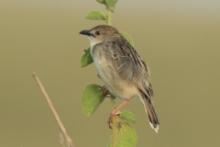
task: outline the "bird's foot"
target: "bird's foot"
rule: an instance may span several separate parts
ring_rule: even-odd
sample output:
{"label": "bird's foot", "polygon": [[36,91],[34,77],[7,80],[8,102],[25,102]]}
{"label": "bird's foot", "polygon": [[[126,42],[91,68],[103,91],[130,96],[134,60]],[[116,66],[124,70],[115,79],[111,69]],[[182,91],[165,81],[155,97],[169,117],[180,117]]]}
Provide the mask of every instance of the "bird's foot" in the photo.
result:
{"label": "bird's foot", "polygon": [[109,92],[108,89],[104,86],[102,86],[102,95],[105,97],[111,94]]}
{"label": "bird's foot", "polygon": [[111,113],[110,114],[108,121],[108,125],[110,129],[112,129],[112,125],[113,121],[114,118],[120,115],[121,112],[119,110],[113,109]]}

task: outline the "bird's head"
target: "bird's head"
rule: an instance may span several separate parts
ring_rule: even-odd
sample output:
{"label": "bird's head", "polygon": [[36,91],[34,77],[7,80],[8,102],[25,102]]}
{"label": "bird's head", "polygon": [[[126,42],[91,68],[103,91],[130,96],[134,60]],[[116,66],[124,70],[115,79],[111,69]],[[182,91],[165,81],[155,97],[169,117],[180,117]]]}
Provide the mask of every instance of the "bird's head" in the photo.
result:
{"label": "bird's head", "polygon": [[117,35],[119,35],[119,32],[114,27],[107,25],[99,25],[93,28],[88,30],[84,30],[80,31],[80,34],[87,36],[89,38],[91,46],[93,46],[104,41],[107,38]]}

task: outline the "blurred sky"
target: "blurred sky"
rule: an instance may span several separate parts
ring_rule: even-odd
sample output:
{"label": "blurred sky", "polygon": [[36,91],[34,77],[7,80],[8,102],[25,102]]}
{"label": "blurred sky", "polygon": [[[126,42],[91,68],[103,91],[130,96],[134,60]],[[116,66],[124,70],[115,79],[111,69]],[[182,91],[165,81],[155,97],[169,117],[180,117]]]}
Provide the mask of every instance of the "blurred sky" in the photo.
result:
{"label": "blurred sky", "polygon": [[[209,13],[216,13],[220,11],[220,1],[218,0],[136,0],[136,2],[139,6],[140,7],[150,7],[156,9],[176,9],[183,10],[200,11],[204,12],[205,11]],[[17,0],[9,1],[3,0],[0,2],[2,6],[3,5],[16,5],[25,6],[48,5],[52,6],[55,5],[64,6],[68,6],[71,4],[75,5],[77,1],[73,0],[64,0],[66,1],[58,0],[37,0],[39,1],[33,0]],[[133,6],[134,4],[133,0],[120,0],[119,4],[120,3],[123,3],[123,6],[125,2],[127,6]],[[93,4],[94,4],[94,0],[85,0],[81,2],[88,5]],[[141,3],[142,5],[139,4]],[[132,7],[135,8],[137,7]]]}
{"label": "blurred sky", "polygon": [[[143,11],[143,13],[146,9],[149,11],[151,11],[159,13],[166,13],[178,15],[185,15],[202,19],[211,19],[220,20],[220,1],[218,0],[136,0],[134,4],[134,0],[120,0],[118,6],[119,7],[122,5],[131,9],[132,13],[136,13],[138,11]],[[8,6],[12,7],[10,8],[21,7],[29,9],[34,8],[39,8],[40,5],[42,9],[43,8],[54,8],[75,9],[81,9],[81,7],[76,6],[81,4],[84,5],[84,8],[94,8],[96,5],[93,0],[80,1],[72,0],[64,0],[66,1],[58,0],[17,0],[9,1],[3,0],[0,2],[0,6],[2,9],[7,8],[8,10]]]}

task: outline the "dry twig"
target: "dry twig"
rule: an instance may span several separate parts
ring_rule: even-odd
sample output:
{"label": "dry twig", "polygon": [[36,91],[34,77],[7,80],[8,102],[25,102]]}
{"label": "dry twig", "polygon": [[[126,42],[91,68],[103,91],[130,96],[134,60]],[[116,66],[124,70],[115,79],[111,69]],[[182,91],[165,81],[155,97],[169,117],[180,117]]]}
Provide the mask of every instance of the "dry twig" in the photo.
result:
{"label": "dry twig", "polygon": [[54,117],[57,123],[62,134],[63,138],[65,141],[62,141],[63,144],[65,142],[66,146],[69,147],[74,147],[73,142],[73,141],[69,135],[68,134],[65,127],[64,126],[57,111],[56,110],[47,92],[44,87],[44,86],[39,78],[36,74],[37,73],[33,73],[33,77],[35,81],[40,89],[40,90],[44,97]]}

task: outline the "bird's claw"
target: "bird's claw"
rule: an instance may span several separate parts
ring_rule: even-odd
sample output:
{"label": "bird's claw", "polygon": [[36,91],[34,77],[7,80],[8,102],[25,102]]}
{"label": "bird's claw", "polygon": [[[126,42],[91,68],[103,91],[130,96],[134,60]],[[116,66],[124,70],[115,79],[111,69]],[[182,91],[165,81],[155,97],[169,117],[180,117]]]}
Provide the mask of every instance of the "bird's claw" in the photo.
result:
{"label": "bird's claw", "polygon": [[110,115],[108,121],[108,125],[110,129],[112,129],[112,125],[113,121],[114,118],[120,115],[120,113],[122,112],[118,111],[113,110]]}

